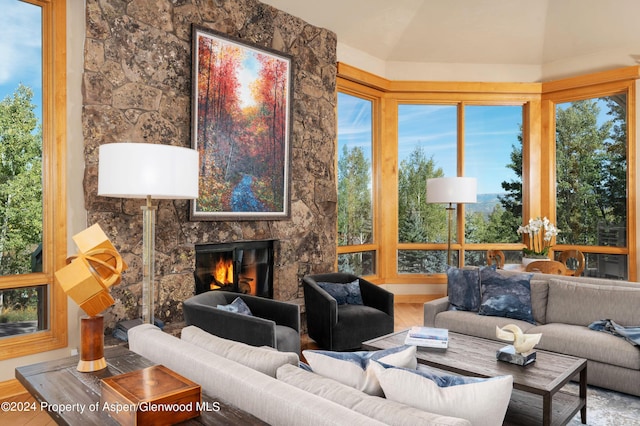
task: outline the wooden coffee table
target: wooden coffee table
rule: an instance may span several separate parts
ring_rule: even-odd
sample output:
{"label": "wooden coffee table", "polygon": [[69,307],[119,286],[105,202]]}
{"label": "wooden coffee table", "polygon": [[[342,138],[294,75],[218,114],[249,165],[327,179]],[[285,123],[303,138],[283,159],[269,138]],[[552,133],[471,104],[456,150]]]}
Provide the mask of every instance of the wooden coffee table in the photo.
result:
{"label": "wooden coffee table", "polygon": [[[585,359],[539,350],[535,362],[525,367],[496,360],[496,351],[508,343],[449,332],[449,347],[445,350],[419,347],[417,351],[418,362],[439,369],[462,375],[480,377],[492,377],[504,375],[512,375],[514,389],[505,420],[504,425],[565,425],[580,411],[582,424],[586,424],[587,406],[586,389],[587,375],[587,363]],[[362,345],[364,350],[379,350],[403,345],[407,329],[364,342]],[[579,373],[579,395],[574,395],[560,390]]]}

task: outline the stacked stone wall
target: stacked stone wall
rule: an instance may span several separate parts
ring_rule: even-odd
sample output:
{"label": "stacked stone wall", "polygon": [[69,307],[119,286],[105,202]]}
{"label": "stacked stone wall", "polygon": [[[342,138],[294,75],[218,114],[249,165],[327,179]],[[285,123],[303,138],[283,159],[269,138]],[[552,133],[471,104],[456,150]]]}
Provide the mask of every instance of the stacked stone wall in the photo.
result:
{"label": "stacked stone wall", "polygon": [[278,240],[275,256],[274,298],[280,300],[299,300],[302,296],[300,280],[304,274],[334,270],[335,263],[337,200],[335,176],[336,106],[336,35],[328,30],[312,26],[302,20],[254,0],[87,0],[83,90],[83,124],[85,155],[84,193],[89,225],[98,222],[122,254],[129,267],[120,285],[111,288],[116,304],[105,313],[107,327],[112,328],[117,321],[139,317],[142,271],[142,200],[97,197],[98,147],[103,144],[130,141],[191,147],[191,97],[192,25],[211,29],[260,47],[272,49],[292,56],[294,65],[290,172],[290,217],[284,220],[260,221],[189,221],[189,201],[173,200],[153,200],[157,207],[156,240],[155,315],[166,323],[183,321],[181,302],[194,293],[194,245],[200,243],[271,239]]}

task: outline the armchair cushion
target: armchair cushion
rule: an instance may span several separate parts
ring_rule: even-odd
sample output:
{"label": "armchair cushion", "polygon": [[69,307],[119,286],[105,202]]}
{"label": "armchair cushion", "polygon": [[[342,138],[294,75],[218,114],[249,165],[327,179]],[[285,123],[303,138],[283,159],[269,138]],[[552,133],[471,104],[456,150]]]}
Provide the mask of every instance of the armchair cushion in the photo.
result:
{"label": "armchair cushion", "polygon": [[252,316],[252,312],[244,301],[238,296],[232,303],[224,305],[219,303],[216,308],[230,312],[237,313],[244,315]]}
{"label": "armchair cushion", "polygon": [[345,284],[340,283],[322,282],[317,282],[318,286],[319,286],[335,299],[338,305],[350,304],[359,305],[363,305],[363,302],[360,287],[359,280],[355,280]]}

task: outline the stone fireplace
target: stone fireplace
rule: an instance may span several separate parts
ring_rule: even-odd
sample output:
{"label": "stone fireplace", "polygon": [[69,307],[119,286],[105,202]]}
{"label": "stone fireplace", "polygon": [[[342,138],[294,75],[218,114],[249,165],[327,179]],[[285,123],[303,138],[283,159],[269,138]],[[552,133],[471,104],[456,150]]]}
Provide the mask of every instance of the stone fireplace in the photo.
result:
{"label": "stone fireplace", "polygon": [[208,291],[223,290],[269,298],[273,298],[273,252],[274,240],[263,240],[261,241],[242,241],[226,243],[196,244],[195,249],[195,266],[194,277],[196,294]]}
{"label": "stone fireplace", "polygon": [[337,194],[335,165],[336,117],[336,35],[330,31],[312,25],[256,0],[190,0],[149,2],[141,0],[86,0],[86,34],[84,42],[83,107],[82,117],[85,171],[83,182],[88,225],[99,223],[129,265],[120,285],[111,288],[116,304],[104,313],[107,332],[119,321],[139,317],[142,274],[142,200],[97,197],[98,147],[103,144],[129,141],[191,147],[191,128],[192,24],[208,28],[244,41],[291,55],[293,59],[293,98],[290,120],[290,217],[282,220],[252,220],[190,221],[188,201],[178,200],[152,200],[157,209],[156,236],[155,316],[166,323],[183,321],[182,302],[195,294],[195,249],[200,243],[274,240],[273,299],[287,301],[302,301],[301,277],[308,274],[332,271],[336,262]]}

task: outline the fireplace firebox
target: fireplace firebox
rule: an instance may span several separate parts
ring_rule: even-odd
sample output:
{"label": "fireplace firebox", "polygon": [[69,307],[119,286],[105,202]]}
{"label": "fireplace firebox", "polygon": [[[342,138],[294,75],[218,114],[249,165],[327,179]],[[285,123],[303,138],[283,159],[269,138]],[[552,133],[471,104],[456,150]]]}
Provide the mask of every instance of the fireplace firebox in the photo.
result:
{"label": "fireplace firebox", "polygon": [[273,298],[273,254],[274,240],[260,240],[258,241],[238,241],[227,243],[196,244],[195,249],[195,293],[199,294],[208,291],[223,290],[269,298]]}

